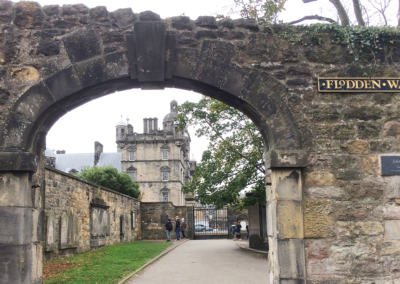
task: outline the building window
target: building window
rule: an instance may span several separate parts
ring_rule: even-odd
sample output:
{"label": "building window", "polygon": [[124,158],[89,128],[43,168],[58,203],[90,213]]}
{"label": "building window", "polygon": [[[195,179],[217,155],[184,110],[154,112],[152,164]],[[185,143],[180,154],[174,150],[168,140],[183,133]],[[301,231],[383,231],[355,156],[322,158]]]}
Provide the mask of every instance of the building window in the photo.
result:
{"label": "building window", "polygon": [[163,200],[161,201],[165,202],[168,202],[168,193],[167,192],[163,192],[162,194],[162,198]]}
{"label": "building window", "polygon": [[136,174],[135,172],[130,172],[129,175],[132,179],[133,180],[135,180]]}
{"label": "building window", "polygon": [[167,171],[163,171],[162,174],[162,180],[164,181],[168,181],[168,172]]}
{"label": "building window", "polygon": [[124,134],[124,129],[121,129],[121,134]]}
{"label": "building window", "polygon": [[129,159],[130,161],[134,161],[135,159],[135,152],[129,152]]}
{"label": "building window", "polygon": [[162,158],[163,160],[167,160],[168,158],[168,151],[162,151]]}

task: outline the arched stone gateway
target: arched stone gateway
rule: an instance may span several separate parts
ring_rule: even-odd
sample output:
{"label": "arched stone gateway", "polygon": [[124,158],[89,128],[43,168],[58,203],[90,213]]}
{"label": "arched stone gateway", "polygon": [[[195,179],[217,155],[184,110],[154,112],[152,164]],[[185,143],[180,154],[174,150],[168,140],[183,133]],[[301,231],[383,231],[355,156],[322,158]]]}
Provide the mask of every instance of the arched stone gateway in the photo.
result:
{"label": "arched stone gateway", "polygon": [[[400,272],[400,193],[397,176],[383,177],[379,175],[378,155],[399,152],[400,118],[398,110],[400,99],[399,93],[387,95],[377,93],[343,94],[319,94],[316,85],[316,76],[340,76],[357,75],[360,70],[346,67],[352,59],[345,46],[333,44],[328,35],[322,34],[322,44],[314,46],[305,29],[296,30],[301,41],[284,40],[293,30],[280,26],[267,29],[245,19],[216,21],[213,17],[199,17],[195,22],[183,16],[162,20],[153,12],[133,13],[130,8],[109,12],[103,7],[88,9],[85,5],[41,6],[36,3],[1,1],[0,6],[0,71],[2,75],[0,84],[0,283],[42,283],[42,253],[45,242],[43,203],[44,187],[42,150],[47,132],[54,123],[67,112],[96,98],[115,92],[133,88],[154,89],[172,87],[196,91],[222,101],[240,110],[251,118],[261,130],[267,145],[266,154],[267,167],[272,170],[271,185],[267,189],[268,233],[270,246],[269,269],[272,283],[294,283],[355,280],[375,281],[384,279],[391,284]],[[399,76],[399,48],[383,48],[374,71],[381,75]]]}

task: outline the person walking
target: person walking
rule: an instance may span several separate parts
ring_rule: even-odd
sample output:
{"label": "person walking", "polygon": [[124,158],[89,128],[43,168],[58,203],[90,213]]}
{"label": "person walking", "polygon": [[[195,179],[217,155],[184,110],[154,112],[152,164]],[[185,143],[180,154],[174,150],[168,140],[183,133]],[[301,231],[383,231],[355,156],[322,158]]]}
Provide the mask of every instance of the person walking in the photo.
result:
{"label": "person walking", "polygon": [[239,224],[241,223],[239,220],[236,226],[236,240],[242,240],[241,237],[241,230],[242,226]]}
{"label": "person walking", "polygon": [[171,222],[171,219],[168,219],[167,223],[165,225],[167,237],[167,242],[170,242],[171,236],[171,231],[173,230],[173,226]]}
{"label": "person walking", "polygon": [[237,240],[235,238],[236,226],[236,222],[234,222],[231,227],[231,232],[233,240]]}
{"label": "person walking", "polygon": [[182,234],[182,239],[186,239],[185,235],[185,231],[186,225],[185,220],[183,217],[181,223],[180,227]]}
{"label": "person walking", "polygon": [[180,221],[178,216],[176,216],[176,224],[175,228],[177,239],[176,237],[176,241],[179,241],[180,239],[180,229],[181,231],[180,225]]}

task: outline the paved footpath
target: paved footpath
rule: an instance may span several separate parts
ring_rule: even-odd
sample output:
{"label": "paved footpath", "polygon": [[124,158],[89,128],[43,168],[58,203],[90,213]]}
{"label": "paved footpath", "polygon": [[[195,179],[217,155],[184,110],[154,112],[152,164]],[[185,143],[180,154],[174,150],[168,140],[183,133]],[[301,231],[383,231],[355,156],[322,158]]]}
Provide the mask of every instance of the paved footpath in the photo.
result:
{"label": "paved footpath", "polygon": [[268,284],[268,260],[257,257],[240,249],[233,240],[191,240],[182,244],[147,267],[125,283],[138,283],[142,284],[155,283],[192,283],[190,284],[215,283],[221,284],[244,283],[249,284],[254,283],[261,284]]}

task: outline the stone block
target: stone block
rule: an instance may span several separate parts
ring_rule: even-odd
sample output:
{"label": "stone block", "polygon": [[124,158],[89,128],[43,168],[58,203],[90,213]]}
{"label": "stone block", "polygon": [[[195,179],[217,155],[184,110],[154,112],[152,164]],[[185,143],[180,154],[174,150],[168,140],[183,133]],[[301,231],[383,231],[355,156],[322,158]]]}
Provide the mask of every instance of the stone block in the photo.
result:
{"label": "stone block", "polygon": [[332,237],[335,235],[334,230],[334,217],[332,205],[332,201],[304,201],[304,238],[321,238]]}
{"label": "stone block", "polygon": [[276,238],[277,236],[276,227],[277,229],[276,216],[276,200],[271,201],[267,202],[267,232],[268,236]]}
{"label": "stone block", "polygon": [[369,149],[368,148],[368,142],[363,140],[352,140],[354,141],[347,142],[341,145],[341,148],[345,149],[348,153],[353,154],[367,154]]}
{"label": "stone block", "polygon": [[102,52],[100,43],[98,38],[93,29],[88,29],[86,30],[79,30],[73,33],[66,35],[62,40],[64,44],[65,48],[72,63],[78,62],[92,58],[102,54]]}
{"label": "stone block", "polygon": [[386,205],[381,205],[377,207],[373,210],[373,216],[377,217],[378,218],[382,218],[386,220],[400,220],[400,205],[396,204],[384,204]]}
{"label": "stone block", "polygon": [[50,77],[45,80],[45,84],[56,99],[58,101],[69,95],[74,93],[82,89],[81,84],[72,66],[62,70]]}
{"label": "stone block", "polygon": [[306,177],[306,185],[334,185],[335,181],[335,177],[332,173],[323,171],[313,171],[315,172],[308,173]]}
{"label": "stone block", "polygon": [[151,11],[145,11],[140,13],[139,14],[139,20],[142,22],[154,22],[161,21],[161,17],[157,14]]}
{"label": "stone block", "polygon": [[176,17],[172,17],[171,20],[171,26],[175,29],[182,30],[186,29],[188,30],[192,30],[192,24],[190,18],[186,16],[180,16]]}
{"label": "stone block", "polygon": [[98,58],[77,63],[74,66],[75,71],[81,83],[83,88],[98,84],[107,81],[108,77],[107,68],[103,58]]}
{"label": "stone block", "polygon": [[336,186],[311,186],[313,187],[308,187],[305,189],[305,193],[308,198],[313,199],[336,199],[340,200],[345,198],[346,193],[343,189],[343,188]]}
{"label": "stone block", "polygon": [[278,255],[278,273],[275,273],[275,277],[293,279],[304,279],[305,275],[305,269],[304,246],[304,239],[286,239],[284,240],[277,240],[277,246],[275,251]]}
{"label": "stone block", "polygon": [[137,19],[137,17],[133,12],[131,8],[126,8],[124,9],[119,9],[113,12],[109,13],[111,17],[114,21],[118,28],[123,29],[127,29],[133,26],[133,24]]}
{"label": "stone block", "polygon": [[[16,172],[12,173],[0,173],[0,207],[30,207],[33,205],[32,200],[32,189],[29,182],[29,174],[21,172]],[[0,157],[0,163],[3,161]],[[15,198],[16,195],[19,198]]]}
{"label": "stone block", "polygon": [[130,75],[129,70],[129,65],[128,58],[126,52],[114,52],[116,53],[112,53],[105,55],[104,59],[105,61],[109,80],[123,77],[127,77]]}
{"label": "stone block", "polygon": [[0,225],[1,229],[0,240],[0,245],[22,245],[27,244],[32,242],[33,238],[33,230],[37,228],[37,227],[34,228],[33,212],[31,208],[9,207],[0,207]]}
{"label": "stone block", "polygon": [[37,260],[32,254],[32,244],[26,245],[1,245],[0,264],[0,283],[32,283],[33,262]]}
{"label": "stone block", "polygon": [[[165,49],[165,36],[166,28],[164,24],[165,23],[152,21],[150,22],[137,22],[134,24],[135,40],[136,55],[138,70],[138,77],[139,81],[164,81]],[[142,13],[139,16],[140,19]]]}
{"label": "stone block", "polygon": [[259,27],[255,19],[245,19],[241,18],[239,19],[235,19],[233,20],[233,24],[237,27],[248,29],[252,31],[258,31],[259,29]]}
{"label": "stone block", "polygon": [[293,149],[289,151],[282,150],[278,149],[274,149],[267,152],[265,158],[266,168],[287,168],[306,167],[308,164],[308,156],[306,152],[301,150],[295,150]]}
{"label": "stone block", "polygon": [[344,220],[342,221],[357,219],[363,219],[367,218],[368,214],[368,211],[365,205],[361,204],[359,204],[347,201],[343,201],[345,202],[335,202],[334,205],[334,209],[333,211],[337,220]]}
{"label": "stone block", "polygon": [[387,239],[400,240],[400,220],[386,220],[384,221],[385,231],[385,239]]}
{"label": "stone block", "polygon": [[19,2],[15,4],[15,15],[14,24],[21,28],[30,29],[38,28],[42,27],[45,19],[45,15],[41,8],[39,4],[35,2],[31,2],[25,1],[27,2]]}
{"label": "stone block", "polygon": [[277,235],[277,239],[300,238],[304,238],[303,227],[303,215],[302,204],[300,201],[278,200],[276,206],[276,213]]}
{"label": "stone block", "polygon": [[384,231],[384,227],[383,227],[381,222],[375,221],[352,222],[352,221],[347,222],[343,221],[337,221],[336,223],[337,229],[337,233],[340,238],[353,238],[361,236],[383,236]]}
{"label": "stone block", "polygon": [[19,115],[30,120],[32,122],[36,122],[39,116],[43,114],[51,105],[55,103],[54,98],[46,87],[42,82],[38,84],[33,86],[25,92],[23,96],[17,102],[14,107],[14,111]]}
{"label": "stone block", "polygon": [[367,157],[362,159],[362,171],[364,174],[371,175],[378,175],[379,173],[379,164],[378,157],[374,156],[370,156],[372,157]]}
{"label": "stone block", "polygon": [[302,193],[301,172],[298,170],[274,170],[271,175],[272,186],[272,190],[275,189],[275,199],[282,200],[295,200],[302,201]]}
{"label": "stone block", "polygon": [[217,25],[215,17],[211,16],[199,16],[195,22],[195,24],[196,26],[212,28],[216,29],[217,27]]}
{"label": "stone block", "polygon": [[385,123],[383,127],[383,136],[388,137],[398,137],[400,134],[400,122],[396,121],[389,121]]}
{"label": "stone block", "polygon": [[388,241],[378,242],[378,250],[381,256],[399,257],[400,255],[400,241],[398,240],[394,240],[392,241]]}

